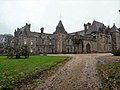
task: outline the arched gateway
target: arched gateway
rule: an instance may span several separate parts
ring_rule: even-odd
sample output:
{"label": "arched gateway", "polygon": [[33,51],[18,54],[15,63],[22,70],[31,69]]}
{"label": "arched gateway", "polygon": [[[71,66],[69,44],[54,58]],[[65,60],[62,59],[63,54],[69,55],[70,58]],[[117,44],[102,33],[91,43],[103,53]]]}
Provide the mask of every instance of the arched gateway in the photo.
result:
{"label": "arched gateway", "polygon": [[89,53],[91,52],[90,44],[88,43],[86,46],[86,52]]}

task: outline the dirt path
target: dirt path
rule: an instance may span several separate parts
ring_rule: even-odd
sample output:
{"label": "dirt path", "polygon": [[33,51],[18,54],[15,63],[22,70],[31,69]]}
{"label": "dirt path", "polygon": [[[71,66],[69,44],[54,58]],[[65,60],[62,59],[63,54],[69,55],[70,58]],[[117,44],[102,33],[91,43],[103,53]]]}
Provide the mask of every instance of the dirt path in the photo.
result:
{"label": "dirt path", "polygon": [[96,64],[97,62],[96,58],[100,56],[108,55],[110,54],[78,54],[74,55],[70,55],[74,57],[69,61],[53,75],[46,80],[45,81],[45,82],[40,84],[37,88],[34,89],[37,90],[100,90],[101,86],[97,72],[96,68]]}

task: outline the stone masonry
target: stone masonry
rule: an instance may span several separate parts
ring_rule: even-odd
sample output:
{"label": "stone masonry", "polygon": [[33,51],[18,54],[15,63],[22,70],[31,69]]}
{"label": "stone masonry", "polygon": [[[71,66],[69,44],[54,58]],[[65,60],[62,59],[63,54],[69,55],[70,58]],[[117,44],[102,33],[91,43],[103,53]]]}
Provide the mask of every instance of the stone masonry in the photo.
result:
{"label": "stone masonry", "polygon": [[97,21],[93,21],[92,25],[91,23],[84,24],[84,30],[79,31],[71,33],[68,33],[65,29],[63,25],[61,20],[60,20],[56,28],[55,32],[53,32],[53,34],[44,33],[44,28],[41,28],[41,32],[40,33],[36,32],[31,32],[30,30],[31,24],[27,24],[23,27],[21,28],[17,28],[14,33],[14,37],[18,44],[18,45],[22,45],[26,44],[28,45],[30,49],[30,53],[33,54],[37,54],[50,53],[48,54],[55,53],[63,53],[67,54],[72,53],[87,53],[104,52],[111,52],[120,48],[120,32],[116,26],[115,27],[115,23],[110,29],[109,25],[107,28],[104,24]]}

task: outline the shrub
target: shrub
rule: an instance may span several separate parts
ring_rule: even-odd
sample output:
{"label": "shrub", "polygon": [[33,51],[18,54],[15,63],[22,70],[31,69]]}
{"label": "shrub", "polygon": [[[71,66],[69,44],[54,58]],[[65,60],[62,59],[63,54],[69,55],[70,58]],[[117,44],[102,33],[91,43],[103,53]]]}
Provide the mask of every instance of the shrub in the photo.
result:
{"label": "shrub", "polygon": [[7,58],[14,58],[15,55],[16,59],[18,59],[22,56],[25,56],[25,58],[29,58],[29,52],[30,54],[29,49],[30,48],[26,45],[21,45],[23,46],[19,46],[11,47],[13,46],[8,46],[5,48],[5,52],[7,56]]}
{"label": "shrub", "polygon": [[114,51],[111,53],[115,56],[120,56],[120,48],[119,50]]}

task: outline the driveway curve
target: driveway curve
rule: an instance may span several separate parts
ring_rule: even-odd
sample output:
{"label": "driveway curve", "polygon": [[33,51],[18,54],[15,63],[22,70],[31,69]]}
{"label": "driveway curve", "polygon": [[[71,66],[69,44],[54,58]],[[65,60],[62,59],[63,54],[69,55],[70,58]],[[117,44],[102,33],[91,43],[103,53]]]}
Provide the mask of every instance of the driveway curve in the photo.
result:
{"label": "driveway curve", "polygon": [[[74,57],[70,60],[62,67],[53,75],[47,79],[46,79],[44,83],[41,83],[37,88],[36,86],[35,90],[101,90],[101,82],[100,82],[96,67],[96,64],[98,60],[96,59],[101,56],[110,55],[109,53],[105,53],[103,54],[67,54],[65,55],[70,56]],[[60,54],[63,55],[64,57],[64,54]]]}

